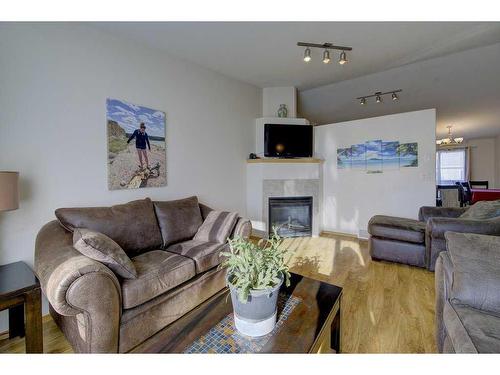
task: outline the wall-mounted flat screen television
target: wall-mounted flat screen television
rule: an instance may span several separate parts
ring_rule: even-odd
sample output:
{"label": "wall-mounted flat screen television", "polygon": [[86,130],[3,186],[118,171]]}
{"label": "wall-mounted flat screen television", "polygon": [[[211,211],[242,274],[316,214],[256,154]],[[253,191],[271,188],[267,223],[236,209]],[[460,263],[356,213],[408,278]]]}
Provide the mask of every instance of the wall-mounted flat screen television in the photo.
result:
{"label": "wall-mounted flat screen television", "polygon": [[268,124],[265,124],[264,133],[264,151],[265,157],[278,157],[287,158],[312,157],[313,151],[313,127],[309,125]]}

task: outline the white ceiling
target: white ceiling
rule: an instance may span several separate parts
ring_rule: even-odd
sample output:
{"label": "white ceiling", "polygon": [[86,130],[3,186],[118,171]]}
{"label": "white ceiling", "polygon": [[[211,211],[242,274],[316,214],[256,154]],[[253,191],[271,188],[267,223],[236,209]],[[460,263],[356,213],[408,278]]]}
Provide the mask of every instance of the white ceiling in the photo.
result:
{"label": "white ceiling", "polygon": [[[173,56],[190,61],[228,76],[260,87],[283,86],[295,86],[302,90],[358,77],[411,63],[468,49],[500,42],[500,23],[462,22],[458,23],[436,22],[417,23],[413,22],[227,22],[165,22],[155,23],[133,22],[90,23],[95,27],[166,51]],[[302,61],[303,49],[295,45],[299,41],[322,43],[327,42],[354,47],[348,56],[350,63],[343,66],[336,64],[322,64],[320,56],[321,50],[313,50],[313,60],[307,64]]]}

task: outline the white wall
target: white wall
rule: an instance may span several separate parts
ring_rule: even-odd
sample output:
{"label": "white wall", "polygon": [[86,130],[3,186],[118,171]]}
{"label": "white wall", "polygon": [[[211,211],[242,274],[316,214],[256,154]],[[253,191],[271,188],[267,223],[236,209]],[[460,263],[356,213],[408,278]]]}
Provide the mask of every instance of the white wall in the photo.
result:
{"label": "white wall", "polygon": [[496,171],[498,162],[495,156],[496,150],[496,137],[484,138],[467,140],[467,144],[470,148],[470,180],[485,180],[489,181],[489,187],[493,189],[496,185]]}
{"label": "white wall", "polygon": [[[315,147],[317,156],[324,158],[323,195],[323,230],[359,235],[365,237],[369,219],[374,215],[381,214],[412,218],[417,218],[419,207],[425,205],[435,205],[435,123],[436,113],[434,109],[398,114],[319,126],[315,127]],[[409,142],[418,142],[419,166],[415,168],[403,168],[376,174],[367,174],[366,171],[337,169],[336,156],[336,149],[375,139],[398,141],[402,143]]]}
{"label": "white wall", "polygon": [[[20,210],[0,214],[0,264],[21,260],[33,265],[35,235],[45,222],[54,219],[54,208],[71,206],[109,205],[146,197],[164,200],[196,195],[203,201],[220,208],[237,211],[244,215],[246,208],[246,157],[254,148],[255,130],[254,119],[261,116],[261,90],[190,63],[171,58],[162,52],[76,24],[4,24],[0,28],[0,170],[20,170],[21,197]],[[107,191],[107,163],[105,101],[107,97],[121,99],[167,112],[167,187],[120,191]]]}
{"label": "white wall", "polygon": [[277,114],[280,104],[285,104],[288,110],[287,117],[294,118],[297,116],[297,111],[296,88],[292,86],[293,87],[270,87],[262,89],[262,109],[264,117],[277,117]]}

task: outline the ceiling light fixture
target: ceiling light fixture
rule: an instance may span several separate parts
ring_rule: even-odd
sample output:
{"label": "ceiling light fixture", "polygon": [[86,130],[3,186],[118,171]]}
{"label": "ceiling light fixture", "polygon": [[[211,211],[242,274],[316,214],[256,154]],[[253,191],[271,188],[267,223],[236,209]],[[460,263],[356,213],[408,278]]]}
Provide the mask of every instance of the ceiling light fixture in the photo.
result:
{"label": "ceiling light fixture", "polygon": [[320,44],[314,43],[298,42],[297,45],[302,47],[306,47],[303,60],[308,63],[311,59],[311,48],[317,48],[324,49],[323,56],[323,63],[327,64],[331,62],[330,55],[330,50],[339,50],[341,51],[340,55],[339,64],[343,65],[348,62],[346,51],[352,51],[352,47],[346,46],[341,46],[335,45],[331,43],[326,43]]}
{"label": "ceiling light fixture", "polygon": [[304,56],[303,60],[306,62],[309,62],[311,59],[311,52],[310,48],[306,48],[304,52]]}
{"label": "ceiling light fixture", "polygon": [[327,64],[331,62],[329,61],[331,61],[329,52],[326,48],[323,53],[323,60],[322,60],[324,64]]}
{"label": "ceiling light fixture", "polygon": [[355,99],[359,100],[359,104],[362,105],[368,104],[367,103],[366,99],[374,97],[377,104],[378,103],[382,103],[383,101],[383,96],[386,95],[391,95],[392,99],[392,101],[397,101],[400,99],[398,93],[402,92],[402,89],[396,89],[398,90],[393,90],[385,92],[375,92],[374,94],[362,96],[363,97],[358,97]]}
{"label": "ceiling light fixture", "polygon": [[340,57],[338,63],[341,65],[343,65],[347,63],[348,62],[347,57],[345,51],[342,51],[340,55]]}
{"label": "ceiling light fixture", "polygon": [[463,143],[464,139],[463,137],[459,137],[453,138],[451,130],[452,126],[450,125],[446,127],[448,128],[448,134],[447,138],[436,140],[436,144],[445,146],[452,145],[458,145],[462,143]]}

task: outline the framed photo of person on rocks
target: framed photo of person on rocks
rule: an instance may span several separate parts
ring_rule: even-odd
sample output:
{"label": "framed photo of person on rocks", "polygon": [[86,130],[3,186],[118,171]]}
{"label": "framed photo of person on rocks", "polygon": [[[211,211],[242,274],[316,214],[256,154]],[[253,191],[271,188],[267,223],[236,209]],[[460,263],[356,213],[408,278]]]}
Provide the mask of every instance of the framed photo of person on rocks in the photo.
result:
{"label": "framed photo of person on rocks", "polygon": [[109,190],[129,189],[166,186],[167,182],[166,173],[166,117],[164,112],[146,107],[134,104],[121,100],[107,98],[106,103],[108,162],[108,186]]}

